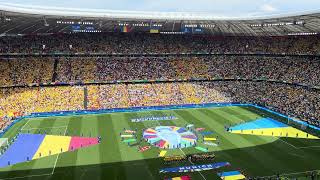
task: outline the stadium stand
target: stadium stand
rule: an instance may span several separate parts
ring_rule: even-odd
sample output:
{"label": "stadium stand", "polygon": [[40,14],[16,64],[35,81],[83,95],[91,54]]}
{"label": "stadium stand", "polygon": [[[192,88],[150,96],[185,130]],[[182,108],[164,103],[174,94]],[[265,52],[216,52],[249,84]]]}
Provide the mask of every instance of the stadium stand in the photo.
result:
{"label": "stadium stand", "polygon": [[[151,106],[177,104],[188,104],[218,102],[238,102],[262,104],[283,113],[295,116],[317,125],[317,119],[320,119],[320,98],[318,92],[300,87],[291,86],[269,82],[239,81],[218,81],[216,82],[175,83],[149,84],[132,84],[126,85],[122,84],[102,85],[92,85],[88,86],[88,97],[89,109],[101,109],[131,107],[144,106]],[[43,112],[69,110],[79,110],[84,109],[84,100],[83,86],[73,86],[69,87],[53,87],[13,88],[3,90],[1,96],[1,105],[0,110],[1,116],[13,116],[13,114],[22,114],[34,112]]]}
{"label": "stadium stand", "polygon": [[[274,57],[252,56],[210,56],[208,57],[167,57],[151,58],[147,57],[139,58],[132,58],[128,57],[122,58],[113,57],[105,58],[90,57],[86,58],[42,58],[22,59],[18,58],[10,59],[2,59],[1,64],[3,69],[0,73],[1,79],[0,86],[7,86],[28,85],[34,83],[49,83],[53,82],[60,83],[72,83],[79,82],[84,83],[101,82],[123,80],[155,80],[184,79],[188,80],[197,79],[230,78],[263,79],[282,81],[293,83],[305,84],[309,86],[320,86],[320,80],[318,73],[320,66],[319,58],[315,57]],[[54,71],[54,61],[57,60],[57,69]],[[53,78],[53,74],[56,74],[56,78]]]}
{"label": "stadium stand", "polygon": [[53,111],[74,110],[78,110],[83,109],[83,87],[73,86],[71,87],[24,87],[10,88],[2,89],[0,96],[0,116],[7,116],[11,117],[13,116],[27,114],[33,112],[48,112]]}
{"label": "stadium stand", "polygon": [[223,53],[268,53],[281,54],[285,53],[290,54],[320,54],[319,49],[320,45],[318,40],[312,36],[306,36],[300,37],[293,36],[269,37],[265,36],[259,37],[221,37],[217,38],[211,37],[175,35],[132,34],[106,33],[74,33],[72,34],[57,34],[41,36],[33,36],[3,37],[0,41],[0,53],[48,53],[52,52],[85,53],[145,53],[183,53],[200,52]]}
{"label": "stadium stand", "polygon": [[[280,13],[252,14],[248,17],[214,16],[201,12],[186,12],[122,11],[103,9],[77,9],[71,3],[69,7],[41,7],[28,1],[26,6],[0,2],[0,135],[7,143],[0,147],[0,169],[0,179],[103,179],[212,179],[283,179],[287,176],[292,179],[315,179],[320,173],[317,156],[320,122],[320,12],[314,11]],[[99,146],[59,155],[65,152],[96,144]],[[21,162],[25,164],[14,165]]]}
{"label": "stadium stand", "polygon": [[[216,102],[247,102],[265,105],[283,113],[292,115],[307,121],[312,124],[319,125],[320,111],[318,87],[320,83],[320,78],[318,74],[320,67],[319,57],[310,55],[319,53],[319,43],[316,38],[306,37],[282,38],[281,44],[273,38],[264,37],[244,38],[231,37],[215,41],[205,40],[200,37],[195,37],[193,42],[183,36],[170,36],[135,35],[129,36],[125,35],[87,34],[71,34],[71,35],[7,37],[1,39],[2,46],[1,53],[21,53],[48,52],[67,52],[146,53],[153,53],[157,52],[159,57],[149,56],[129,57],[131,56],[116,57],[112,56],[106,57],[93,56],[75,57],[70,56],[48,57],[35,56],[29,57],[2,57],[1,61],[0,82],[1,89],[0,100],[0,116],[9,121],[13,117],[34,112],[92,109],[121,108],[127,107]],[[226,53],[222,55],[203,56],[194,54],[186,57],[182,53],[199,52],[205,52]],[[311,56],[282,56],[282,52],[296,54],[308,54]],[[258,55],[248,55],[256,52],[267,53],[280,53],[272,56]],[[165,56],[161,53],[180,53],[174,56]],[[131,84],[130,81],[140,81],[140,84]],[[84,96],[84,89],[88,89],[88,96]],[[42,44],[49,44],[45,49],[41,49]],[[67,48],[69,44],[73,44],[72,48]],[[164,83],[152,83],[155,81],[161,81]],[[239,53],[233,55],[227,53]],[[55,86],[63,84],[66,86]]]}

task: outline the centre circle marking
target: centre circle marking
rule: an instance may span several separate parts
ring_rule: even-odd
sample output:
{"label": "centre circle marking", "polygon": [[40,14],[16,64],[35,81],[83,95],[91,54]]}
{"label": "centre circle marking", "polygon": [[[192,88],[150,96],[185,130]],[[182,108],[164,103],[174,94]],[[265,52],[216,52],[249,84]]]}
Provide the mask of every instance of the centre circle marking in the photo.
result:
{"label": "centre circle marking", "polygon": [[143,138],[148,142],[153,145],[162,149],[170,149],[181,148],[185,148],[193,146],[196,142],[197,140],[197,136],[192,132],[183,127],[169,126],[156,126],[158,127],[150,128],[146,129],[143,133]]}

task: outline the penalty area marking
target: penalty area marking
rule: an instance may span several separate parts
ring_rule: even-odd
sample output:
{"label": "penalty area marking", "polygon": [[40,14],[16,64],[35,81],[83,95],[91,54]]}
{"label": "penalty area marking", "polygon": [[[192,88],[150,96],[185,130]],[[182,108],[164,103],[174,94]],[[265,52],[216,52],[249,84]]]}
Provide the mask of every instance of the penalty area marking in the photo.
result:
{"label": "penalty area marking", "polygon": [[32,121],[40,121],[37,119],[27,119],[29,120],[25,123],[27,124],[23,124],[25,125],[21,128],[21,130],[25,130],[24,129],[29,122]]}
{"label": "penalty area marking", "polygon": [[279,140],[292,147],[296,149],[300,149],[299,148],[293,145],[292,144],[285,141],[280,138],[278,138]]}
{"label": "penalty area marking", "polygon": [[[34,177],[49,176],[53,175],[55,170],[56,166],[60,153],[58,154],[57,155],[53,168],[51,173],[40,174],[36,175],[32,175],[22,176],[16,177],[4,178],[0,178],[0,180],[4,180],[17,179],[22,179]],[[65,128],[64,134],[65,136],[68,126],[64,126]],[[28,120],[27,124],[29,122]]]}
{"label": "penalty area marking", "polygon": [[278,138],[279,140],[292,147],[296,149],[301,149],[316,148],[320,148],[320,146],[305,146],[299,147],[295,146],[292,144],[286,141],[281,139],[282,138]]}
{"label": "penalty area marking", "polygon": [[36,128],[22,129],[20,129],[24,131],[31,130],[44,129],[56,129],[65,128],[68,126],[58,126],[56,127],[48,127]]}
{"label": "penalty area marking", "polygon": [[22,130],[24,130],[25,126],[29,123],[31,119],[28,119],[28,120],[21,129]]}
{"label": "penalty area marking", "polygon": [[[29,124],[30,121],[39,121],[39,119],[28,119],[26,123],[26,124],[23,125],[21,129],[22,130],[28,130],[39,129],[43,129],[41,128],[35,128],[23,129],[25,128],[27,124]],[[66,127],[69,125],[67,124],[63,126],[49,127],[51,128]],[[48,127],[43,127],[46,128],[50,128]]]}

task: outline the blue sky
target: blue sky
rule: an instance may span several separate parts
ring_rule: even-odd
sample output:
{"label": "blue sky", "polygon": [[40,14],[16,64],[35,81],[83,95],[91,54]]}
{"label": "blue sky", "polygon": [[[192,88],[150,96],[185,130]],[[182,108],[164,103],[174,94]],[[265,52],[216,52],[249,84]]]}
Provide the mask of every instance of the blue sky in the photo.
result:
{"label": "blue sky", "polygon": [[215,15],[232,16],[254,16],[265,15],[282,14],[320,10],[320,0],[0,0],[0,3],[7,3],[42,6],[48,7],[49,6],[75,8],[115,10],[153,11],[170,12],[202,12],[211,13]]}

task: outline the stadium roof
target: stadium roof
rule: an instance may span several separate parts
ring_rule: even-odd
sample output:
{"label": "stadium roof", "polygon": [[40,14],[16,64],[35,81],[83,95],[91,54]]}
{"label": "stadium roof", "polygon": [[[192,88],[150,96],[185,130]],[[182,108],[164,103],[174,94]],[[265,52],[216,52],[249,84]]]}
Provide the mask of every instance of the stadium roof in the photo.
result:
{"label": "stadium roof", "polygon": [[312,11],[296,13],[275,14],[262,16],[234,17],[219,16],[209,13],[187,12],[161,12],[139,11],[128,11],[89,9],[78,9],[32,6],[16,5],[0,3],[0,16],[1,20],[0,29],[0,34],[23,34],[71,32],[106,32],[123,31],[123,27],[126,27],[126,31],[139,32],[150,32],[151,28],[155,32],[159,32],[169,34],[180,34],[184,33],[220,35],[253,36],[271,36],[316,34],[320,32],[320,11]]}
{"label": "stadium roof", "polygon": [[[307,2],[303,0],[221,0],[198,0],[194,1],[176,0],[163,0],[159,1],[153,0],[102,0],[67,0],[69,1],[61,0],[9,0],[0,0],[0,4],[12,10],[18,9],[21,10],[25,10],[25,9],[34,11],[41,10],[45,10],[45,13],[49,13],[53,12],[55,15],[59,13],[63,15],[75,13],[77,11],[81,13],[80,15],[88,16],[85,12],[95,13],[99,16],[104,13],[108,15],[112,12],[118,15],[122,13],[131,14],[144,14],[153,15],[149,12],[158,12],[154,14],[169,14],[168,18],[182,18],[178,15],[182,12],[188,12],[186,13],[181,13],[185,15],[191,14],[206,19],[224,19],[222,20],[238,18],[244,19],[253,18],[264,16],[281,15],[287,15],[291,13],[301,13],[305,14],[306,11],[313,11],[320,10],[320,0],[308,0]],[[206,17],[201,17],[203,13]],[[188,16],[188,20],[193,17]],[[156,18],[159,16],[155,16],[152,18]],[[133,13],[132,11],[137,11]]]}

